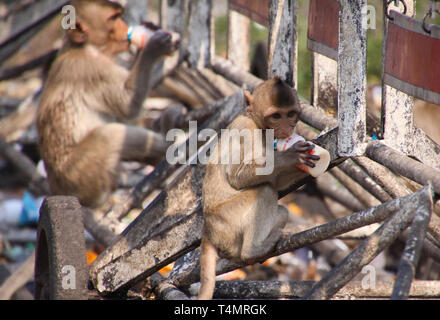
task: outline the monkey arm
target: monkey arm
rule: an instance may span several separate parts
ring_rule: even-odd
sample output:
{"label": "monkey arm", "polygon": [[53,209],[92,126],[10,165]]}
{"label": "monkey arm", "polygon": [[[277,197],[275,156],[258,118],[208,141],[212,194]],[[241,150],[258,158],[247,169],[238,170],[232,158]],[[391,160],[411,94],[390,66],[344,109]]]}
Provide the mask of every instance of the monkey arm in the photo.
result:
{"label": "monkey arm", "polygon": [[[255,156],[253,152],[256,148],[248,149],[245,148],[242,140],[240,146],[240,151],[231,149],[232,150],[229,162],[226,166],[226,174],[229,184],[234,188],[238,190],[256,186],[267,183],[271,185],[275,190],[280,190],[294,178],[304,173],[296,167],[301,161],[302,154],[294,149],[282,152],[275,151],[271,152],[266,151],[260,156]],[[239,163],[234,163],[232,154],[240,152],[240,159]]]}
{"label": "monkey arm", "polygon": [[228,165],[226,171],[229,184],[235,189],[239,190],[252,187],[266,183],[274,184],[275,180],[271,175],[257,175],[255,169],[259,167],[255,161],[250,162],[252,163],[242,163],[238,165]]}
{"label": "monkey arm", "polygon": [[240,115],[228,126],[228,131],[223,134],[219,143],[222,162],[224,164],[224,159],[227,159],[225,174],[230,185],[235,189],[239,190],[265,183],[270,182],[267,175],[257,175],[257,168],[265,167],[266,159],[266,153],[263,148],[261,154],[256,155],[254,152],[256,143],[263,146],[262,136],[256,139],[255,130],[259,129],[254,120],[244,115]]}
{"label": "monkey arm", "polygon": [[[286,153],[276,152],[273,151],[273,145],[269,146],[270,150],[266,150],[266,140],[264,136],[257,136],[259,128],[254,120],[246,116],[242,115],[237,117],[228,128],[229,135],[225,136],[222,135],[221,147],[222,159],[228,159],[226,166],[226,177],[232,187],[238,190],[256,186],[261,184],[268,183],[274,186],[279,175],[292,164],[292,159]],[[222,147],[225,142],[224,138],[229,140],[229,148]],[[222,154],[226,151],[229,154]],[[234,158],[239,156],[239,159]]]}
{"label": "monkey arm", "polygon": [[[280,184],[284,185],[286,180],[289,181],[303,172],[295,167],[298,162],[297,157],[288,157],[286,153],[278,152],[274,152],[273,162],[264,157],[254,158],[248,162],[243,161],[239,164],[228,164],[226,171],[227,178],[231,186],[237,190],[252,187],[266,183],[271,184],[276,190],[280,189]],[[262,171],[259,175],[257,169]],[[267,163],[272,162],[272,166]]]}
{"label": "monkey arm", "polygon": [[152,36],[147,45],[142,51],[125,83],[125,87],[131,95],[130,103],[128,104],[128,108],[125,112],[129,118],[133,118],[137,116],[144,101],[148,96],[150,88],[151,75],[155,64],[159,59],[166,54],[170,54],[173,50],[171,38],[171,34],[163,31],[158,31]]}
{"label": "monkey arm", "polygon": [[144,101],[148,97],[150,86],[150,81],[153,69],[156,59],[151,56],[148,50],[143,50],[136,62],[125,83],[126,94],[128,94],[128,105],[121,104],[122,112],[127,118],[131,119],[137,116]]}
{"label": "monkey arm", "polygon": [[[100,100],[96,104],[98,109],[103,113],[110,113],[119,119],[124,121],[134,119],[138,116],[145,99],[148,97],[151,78],[153,69],[158,59],[147,50],[143,50],[137,59],[135,64],[130,72],[114,63],[95,61],[95,64],[89,68],[100,70],[95,80],[84,89],[92,95],[98,91],[97,99]],[[97,83],[99,83],[99,91],[95,88]]]}

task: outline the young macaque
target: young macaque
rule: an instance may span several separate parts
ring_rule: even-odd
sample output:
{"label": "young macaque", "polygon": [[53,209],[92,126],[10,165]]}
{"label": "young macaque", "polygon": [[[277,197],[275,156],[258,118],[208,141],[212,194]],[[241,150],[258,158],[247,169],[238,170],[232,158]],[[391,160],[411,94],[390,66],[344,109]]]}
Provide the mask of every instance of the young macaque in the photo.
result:
{"label": "young macaque", "polygon": [[[251,264],[271,250],[282,235],[282,230],[288,220],[288,212],[285,207],[278,205],[278,191],[286,189],[291,183],[292,179],[302,173],[296,166],[302,163],[314,168],[314,161],[320,160],[318,156],[307,154],[314,146],[302,140],[283,152],[274,151],[273,170],[270,174],[262,175],[256,174],[256,169],[264,167],[267,160],[265,148],[268,129],[273,129],[274,137],[284,139],[292,134],[301,111],[296,91],[280,78],[276,77],[266,81],[256,88],[252,96],[248,91],[246,95],[249,105],[247,114],[238,116],[227,129],[249,130],[260,129],[264,132],[259,139],[252,139],[254,148],[245,148],[243,138],[240,142],[240,163],[221,164],[219,151],[214,151],[210,157],[203,185],[203,206],[205,222],[202,239],[201,266],[201,286],[198,299],[211,299],[214,291],[216,271],[216,263],[219,257]],[[263,152],[258,160],[252,153],[256,146],[262,148]],[[219,145],[224,140],[220,139]],[[222,150],[221,146],[216,150]]]}
{"label": "young macaque", "polygon": [[128,27],[121,18],[124,9],[114,1],[100,0],[75,0],[72,4],[76,10],[76,29],[67,30],[67,42],[51,67],[39,107],[37,119],[40,152],[45,165],[52,194],[71,195],[78,197],[83,206],[96,207],[102,204],[116,187],[120,161],[138,161],[155,164],[164,156],[168,145],[163,135],[139,127],[127,125],[121,122],[136,118],[148,93],[151,73],[154,65],[162,56],[172,53],[174,49],[170,34],[164,31],[157,31],[151,38],[145,48],[141,51],[131,72],[116,64],[114,60],[116,54],[126,51],[129,47],[127,35]]}

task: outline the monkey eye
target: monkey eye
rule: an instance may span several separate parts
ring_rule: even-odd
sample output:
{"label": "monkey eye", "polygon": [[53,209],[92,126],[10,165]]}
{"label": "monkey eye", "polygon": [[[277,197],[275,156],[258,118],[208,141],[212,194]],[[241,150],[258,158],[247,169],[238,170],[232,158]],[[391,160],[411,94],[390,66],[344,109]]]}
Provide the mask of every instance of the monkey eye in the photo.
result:
{"label": "monkey eye", "polygon": [[117,13],[113,15],[108,18],[109,21],[114,21],[121,17],[121,13]]}
{"label": "monkey eye", "polygon": [[281,119],[281,115],[278,113],[274,113],[273,115],[272,113],[272,118],[277,119]]}
{"label": "monkey eye", "polygon": [[290,111],[287,115],[288,118],[292,118],[295,117],[296,113],[295,111]]}

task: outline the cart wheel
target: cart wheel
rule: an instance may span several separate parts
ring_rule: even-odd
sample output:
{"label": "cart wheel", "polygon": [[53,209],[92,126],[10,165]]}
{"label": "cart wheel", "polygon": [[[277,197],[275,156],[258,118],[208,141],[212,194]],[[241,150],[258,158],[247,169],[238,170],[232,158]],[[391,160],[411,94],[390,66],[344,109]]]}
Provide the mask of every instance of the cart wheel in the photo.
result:
{"label": "cart wheel", "polygon": [[77,199],[73,197],[56,196],[45,199],[40,211],[40,216],[38,226],[38,232],[36,250],[35,273],[35,300],[86,300],[88,296],[87,284],[88,282],[88,271],[86,261],[86,251],[82,209]]}

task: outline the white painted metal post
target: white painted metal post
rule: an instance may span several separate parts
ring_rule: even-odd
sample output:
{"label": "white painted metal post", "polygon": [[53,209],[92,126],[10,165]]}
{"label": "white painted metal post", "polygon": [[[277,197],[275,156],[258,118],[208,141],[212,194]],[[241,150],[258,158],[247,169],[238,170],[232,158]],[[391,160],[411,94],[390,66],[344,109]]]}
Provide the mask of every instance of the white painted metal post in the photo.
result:
{"label": "white painted metal post", "polygon": [[249,71],[250,67],[250,60],[251,20],[247,17],[233,10],[228,10],[228,29],[227,40],[228,38],[227,47],[227,59],[245,71]]}
{"label": "white painted metal post", "polygon": [[146,20],[147,16],[148,5],[148,1],[142,0],[136,0],[132,1],[127,1],[127,2],[125,6],[124,18],[126,19],[128,23],[132,25],[134,24],[138,24],[143,21]]}
{"label": "white painted metal post", "polygon": [[181,44],[179,56],[180,57],[184,54],[185,50],[184,36],[185,34],[185,27],[187,14],[186,10],[188,1],[186,0],[161,0],[160,15],[160,24],[163,29],[172,31],[180,34],[181,38]]}
{"label": "white painted metal post", "polygon": [[[412,144],[414,129],[413,109],[414,107],[414,98],[396,89],[385,84],[383,84],[382,97],[382,117],[384,142],[388,145],[398,150],[407,155],[413,155]],[[383,39],[383,62],[385,62],[386,38],[388,27],[388,19],[384,14],[384,26],[383,30],[384,34]],[[406,15],[413,17],[415,16],[415,1],[411,0],[406,0],[407,10]],[[389,5],[388,10],[402,11],[402,5],[399,9],[394,6],[394,1]],[[384,1],[384,13],[387,9],[387,1]],[[383,64],[383,75],[385,65]]]}
{"label": "white painted metal post", "polygon": [[192,68],[201,68],[210,65],[215,51],[214,32],[213,34],[214,25],[212,7],[212,0],[191,0],[190,5],[190,12],[188,36],[188,55],[189,53],[188,62]]}
{"label": "white painted metal post", "polygon": [[330,113],[336,113],[338,108],[338,87],[337,76],[338,70],[337,61],[313,51],[312,56],[312,94],[311,101],[313,106],[321,108]]}
{"label": "white painted metal post", "polygon": [[297,31],[297,16],[298,0],[271,0],[269,10],[269,50],[268,73],[269,77],[277,75],[281,78],[297,88],[297,54],[298,50]]}
{"label": "white painted metal post", "polygon": [[160,23],[162,27],[167,30],[171,30],[178,33],[182,35],[184,34],[186,15],[187,0],[161,0],[161,21]]}
{"label": "white painted metal post", "polygon": [[338,119],[339,123],[338,144],[338,151],[340,156],[359,156],[364,154],[366,146],[365,142],[366,134],[366,58],[367,51],[366,40],[367,30],[363,28],[362,21],[362,9],[366,4],[366,0],[340,0],[339,33],[338,66]]}

